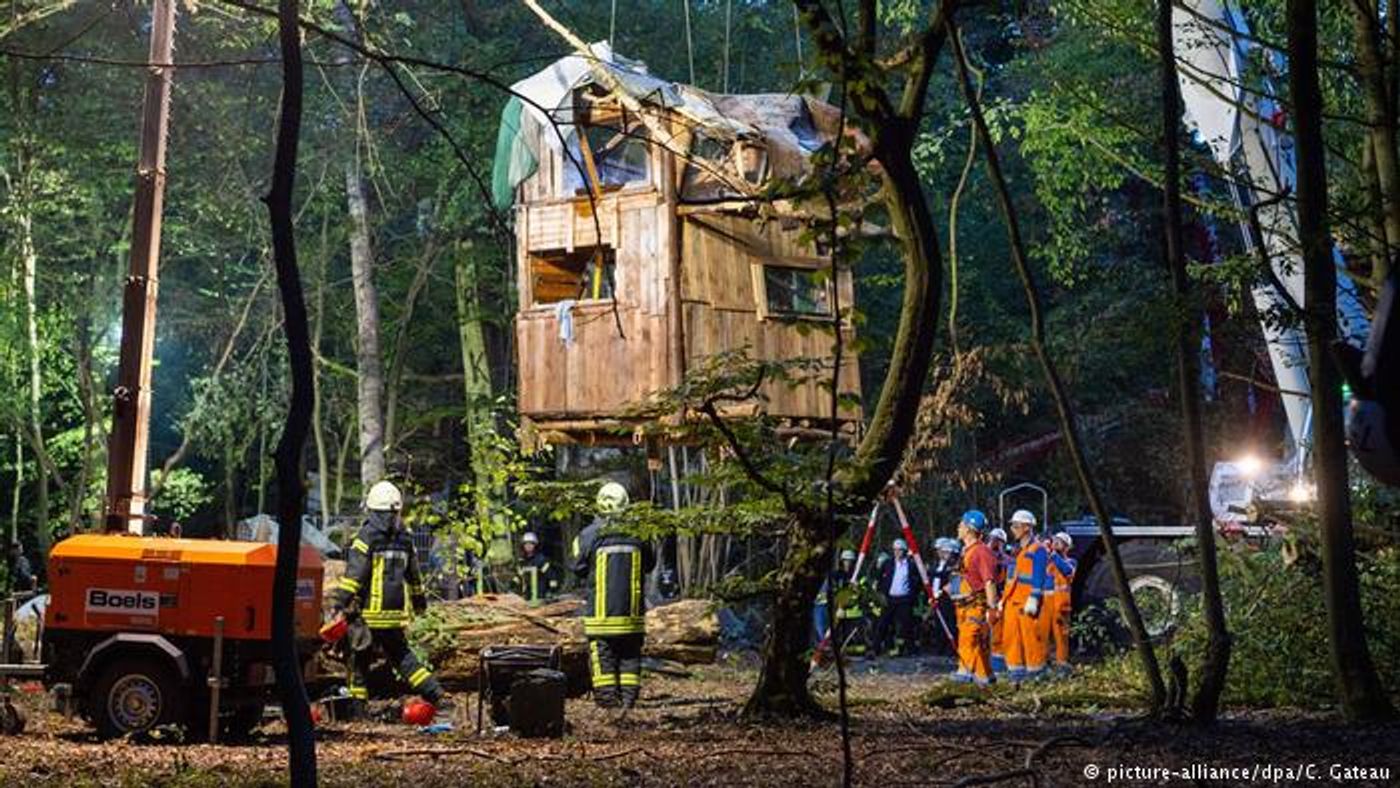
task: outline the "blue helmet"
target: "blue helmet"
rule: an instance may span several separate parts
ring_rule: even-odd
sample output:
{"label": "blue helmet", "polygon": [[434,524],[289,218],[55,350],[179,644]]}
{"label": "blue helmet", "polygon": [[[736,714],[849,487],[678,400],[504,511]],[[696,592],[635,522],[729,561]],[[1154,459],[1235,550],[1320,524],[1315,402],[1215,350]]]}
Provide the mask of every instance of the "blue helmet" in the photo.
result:
{"label": "blue helmet", "polygon": [[977,533],[982,533],[987,528],[987,519],[985,515],[981,510],[975,509],[971,509],[962,514],[961,523]]}

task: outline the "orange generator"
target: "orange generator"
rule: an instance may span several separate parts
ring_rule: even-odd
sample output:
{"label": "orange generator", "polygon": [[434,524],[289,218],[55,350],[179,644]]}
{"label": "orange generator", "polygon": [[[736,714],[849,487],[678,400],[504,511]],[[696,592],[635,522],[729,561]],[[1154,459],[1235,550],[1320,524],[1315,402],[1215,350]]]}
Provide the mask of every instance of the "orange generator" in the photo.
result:
{"label": "orange generator", "polygon": [[[44,652],[47,657],[46,685],[66,685],[80,712],[105,736],[115,736],[163,725],[182,724],[194,735],[211,729],[211,703],[218,698],[217,730],[236,736],[250,732],[261,721],[264,705],[274,697],[270,634],[271,591],[277,548],[275,544],[106,534],[71,536],[51,549],[48,570],[51,597],[45,615]],[[322,597],[322,561],[315,549],[302,546],[295,604],[296,633],[303,664],[309,664],[317,649]]]}

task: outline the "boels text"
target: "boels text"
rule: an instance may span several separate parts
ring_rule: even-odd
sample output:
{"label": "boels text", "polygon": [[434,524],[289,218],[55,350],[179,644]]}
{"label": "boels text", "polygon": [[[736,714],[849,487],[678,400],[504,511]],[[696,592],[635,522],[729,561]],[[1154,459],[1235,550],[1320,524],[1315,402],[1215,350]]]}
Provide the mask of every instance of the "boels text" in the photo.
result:
{"label": "boels text", "polygon": [[85,608],[88,613],[140,614],[157,612],[159,607],[159,593],[144,591],[92,588],[87,591]]}

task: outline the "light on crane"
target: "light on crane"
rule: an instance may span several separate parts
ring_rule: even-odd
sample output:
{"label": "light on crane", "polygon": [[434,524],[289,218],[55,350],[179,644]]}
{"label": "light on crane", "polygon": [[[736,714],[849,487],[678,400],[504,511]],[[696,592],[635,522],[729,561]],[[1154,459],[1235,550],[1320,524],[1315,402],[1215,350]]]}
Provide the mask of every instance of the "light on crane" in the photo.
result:
{"label": "light on crane", "polygon": [[1237,468],[1246,479],[1251,479],[1256,478],[1265,467],[1262,459],[1258,456],[1251,453],[1243,456],[1234,461]]}

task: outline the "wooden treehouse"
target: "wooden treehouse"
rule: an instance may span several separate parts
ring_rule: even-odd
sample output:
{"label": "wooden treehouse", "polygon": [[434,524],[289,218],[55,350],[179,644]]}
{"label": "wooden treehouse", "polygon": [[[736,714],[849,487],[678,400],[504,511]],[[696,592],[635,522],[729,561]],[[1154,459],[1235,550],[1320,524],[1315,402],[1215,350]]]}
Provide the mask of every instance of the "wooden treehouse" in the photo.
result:
{"label": "wooden treehouse", "polygon": [[[808,169],[810,154],[838,132],[837,110],[810,98],[786,95],[718,95],[651,77],[641,64],[615,57],[600,43],[591,59],[572,55],[514,86],[517,93],[503,113],[493,186],[498,205],[514,207],[519,303],[515,324],[521,425],[549,443],[615,443],[641,424],[625,414],[652,394],[679,384],[686,370],[713,353],[744,349],[753,359],[823,359],[830,370],[834,334],[816,324],[831,323],[837,302],[844,313],[854,303],[850,271],[833,279],[812,273],[830,269],[830,256],[801,239],[808,226],[792,206],[759,197],[772,178],[794,179]],[[829,372],[800,385],[766,383],[757,405],[797,434],[830,428],[830,391],[815,379],[830,380]],[[840,391],[859,395],[858,365],[846,328]],[[841,411],[842,428],[854,435],[861,419],[858,407]]]}

